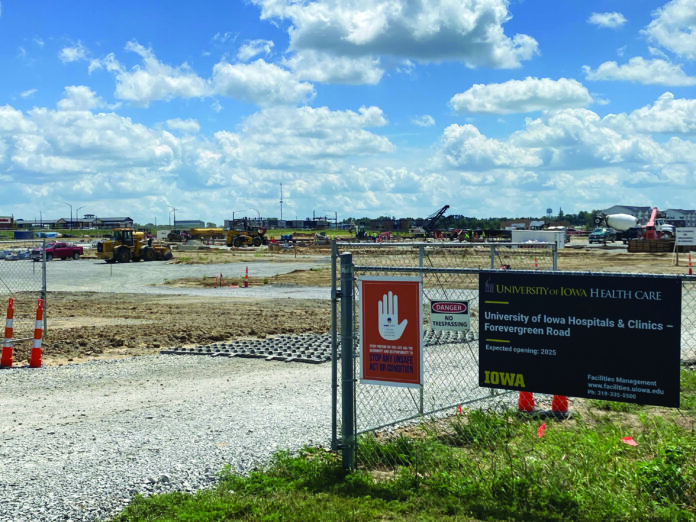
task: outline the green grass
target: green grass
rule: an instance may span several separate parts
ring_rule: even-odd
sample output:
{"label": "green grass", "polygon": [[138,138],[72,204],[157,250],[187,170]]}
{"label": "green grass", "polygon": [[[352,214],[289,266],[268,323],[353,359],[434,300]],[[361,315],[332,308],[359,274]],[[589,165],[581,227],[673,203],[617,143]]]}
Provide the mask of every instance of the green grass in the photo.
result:
{"label": "green grass", "polygon": [[[298,455],[278,452],[267,469],[241,477],[226,469],[215,488],[193,494],[174,493],[146,498],[138,496],[115,521],[175,520],[180,521],[244,520],[284,521],[461,520],[622,521],[645,520],[696,520],[696,371],[682,370],[682,403],[679,411],[632,405],[611,406],[603,401],[581,401],[570,420],[560,421],[520,416],[514,411],[464,410],[461,415],[426,422],[390,435],[362,435],[358,445],[359,469],[349,472],[342,470],[340,454],[319,449],[306,449]],[[637,445],[625,444],[624,437],[631,437]]]}

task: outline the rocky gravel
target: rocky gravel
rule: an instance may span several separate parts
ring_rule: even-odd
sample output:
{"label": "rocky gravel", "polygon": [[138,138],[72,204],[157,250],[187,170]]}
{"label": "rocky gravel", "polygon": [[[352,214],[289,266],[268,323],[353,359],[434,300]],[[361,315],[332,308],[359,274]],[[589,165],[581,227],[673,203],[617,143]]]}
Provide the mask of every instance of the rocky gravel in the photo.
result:
{"label": "rocky gravel", "polygon": [[331,434],[330,363],[308,364],[252,359],[164,355],[51,366],[31,370],[21,367],[0,371],[0,518],[4,521],[87,521],[107,519],[120,511],[135,495],[179,491],[193,491],[212,486],[225,466],[240,474],[265,465],[277,450],[295,451],[307,445],[329,447]]}

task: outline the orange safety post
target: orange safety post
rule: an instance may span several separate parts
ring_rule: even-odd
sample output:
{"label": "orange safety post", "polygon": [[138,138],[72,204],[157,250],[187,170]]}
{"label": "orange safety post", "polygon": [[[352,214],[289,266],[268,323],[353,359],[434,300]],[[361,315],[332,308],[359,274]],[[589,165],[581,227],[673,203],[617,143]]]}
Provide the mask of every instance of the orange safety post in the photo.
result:
{"label": "orange safety post", "polygon": [[247,265],[246,269],[244,281],[244,287],[247,288],[249,283],[248,280],[248,267]]}
{"label": "orange safety post", "polygon": [[13,317],[14,313],[13,302],[13,298],[9,298],[4,339],[0,361],[0,367],[8,368],[12,366],[13,360]]}
{"label": "orange safety post", "polygon": [[538,263],[538,259],[536,256],[534,259],[535,266],[535,270],[538,270],[539,266]]}
{"label": "orange safety post", "polygon": [[523,412],[533,412],[535,407],[535,403],[534,398],[532,392],[519,392],[518,405],[518,411]]}
{"label": "orange safety post", "polygon": [[688,275],[693,275],[692,272],[692,264],[691,253],[689,253],[688,260]]}
{"label": "orange safety post", "polygon": [[44,301],[39,298],[37,305],[36,319],[34,333],[32,348],[29,364],[30,368],[39,368],[42,364],[42,349],[41,345],[42,341],[43,323],[43,309]]}

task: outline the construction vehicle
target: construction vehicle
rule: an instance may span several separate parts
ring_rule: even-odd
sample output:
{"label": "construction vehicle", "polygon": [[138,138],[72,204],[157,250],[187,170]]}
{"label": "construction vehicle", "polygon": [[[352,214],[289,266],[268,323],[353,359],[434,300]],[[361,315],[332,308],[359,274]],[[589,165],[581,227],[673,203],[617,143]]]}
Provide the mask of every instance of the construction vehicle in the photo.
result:
{"label": "construction vehicle", "polygon": [[253,227],[249,226],[247,218],[236,220],[232,223],[232,227],[227,231],[226,240],[227,247],[233,247],[252,246],[257,247],[268,244],[268,240],[266,236],[267,229],[262,227]]}
{"label": "construction vehicle", "polygon": [[[653,207],[648,222],[642,227],[643,231],[642,236],[643,239],[673,239],[676,235],[674,225],[668,223],[664,212],[659,211],[657,207]],[[639,225],[639,219],[629,214],[606,214],[599,212],[595,217],[594,221],[597,226],[605,226],[610,227],[621,233]]]}
{"label": "construction vehicle", "polygon": [[173,254],[169,246],[161,243],[154,243],[152,238],[146,239],[144,232],[137,232],[130,228],[118,228],[113,230],[113,239],[99,242],[97,246],[97,257],[104,260],[108,263],[127,263],[131,261],[149,261],[162,260],[166,261],[173,258]]}
{"label": "construction vehicle", "polygon": [[225,238],[225,231],[221,228],[192,228],[189,232],[189,239],[221,239]]}
{"label": "construction vehicle", "polygon": [[167,236],[167,241],[172,242],[184,242],[191,238],[190,232],[186,230],[171,230]]}
{"label": "construction vehicle", "polygon": [[[437,239],[444,239],[444,234],[437,228],[437,224],[445,213],[450,207],[449,205],[445,205],[434,213],[427,217],[425,222],[422,227],[422,233],[424,237],[431,237]],[[417,236],[421,235],[418,232],[416,235]]]}

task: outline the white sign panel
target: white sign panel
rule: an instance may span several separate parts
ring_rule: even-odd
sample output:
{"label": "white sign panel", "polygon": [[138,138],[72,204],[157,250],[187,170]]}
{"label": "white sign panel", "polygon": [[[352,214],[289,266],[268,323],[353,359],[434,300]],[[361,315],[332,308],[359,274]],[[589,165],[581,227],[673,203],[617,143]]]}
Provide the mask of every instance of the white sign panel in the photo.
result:
{"label": "white sign panel", "polygon": [[678,245],[696,245],[696,227],[679,227],[675,229],[676,231],[676,237]]}
{"label": "white sign panel", "polygon": [[564,230],[512,230],[511,235],[511,243],[527,243],[546,242],[550,243],[555,242],[559,249],[565,247],[566,231]]}
{"label": "white sign panel", "polygon": [[431,301],[431,308],[430,321],[432,330],[449,331],[469,331],[470,327],[469,305],[469,301]]}

